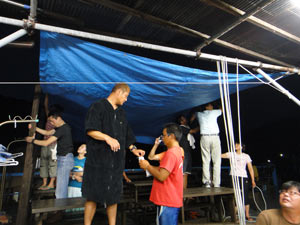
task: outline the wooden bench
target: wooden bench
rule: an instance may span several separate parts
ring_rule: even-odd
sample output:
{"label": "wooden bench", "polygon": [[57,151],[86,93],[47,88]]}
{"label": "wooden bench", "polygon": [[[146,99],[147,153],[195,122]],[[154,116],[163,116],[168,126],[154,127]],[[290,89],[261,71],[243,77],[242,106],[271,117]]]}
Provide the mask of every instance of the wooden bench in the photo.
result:
{"label": "wooden bench", "polygon": [[[231,188],[220,187],[216,188],[195,187],[193,188],[187,188],[184,192],[183,197],[185,198],[210,197],[210,201],[208,205],[202,204],[204,203],[199,203],[199,208],[205,207],[208,208],[210,216],[214,213],[212,212],[215,206],[218,212],[219,220],[222,220],[221,205],[221,197],[226,197],[226,200],[228,200],[229,209],[229,213],[231,217],[232,222],[235,222],[236,220],[234,209],[234,190]],[[186,211],[185,206],[185,205],[181,208],[181,212],[182,224],[186,223],[185,222],[185,218],[184,213]]]}
{"label": "wooden bench", "polygon": [[146,180],[134,181],[131,183],[129,183],[134,190],[133,190],[135,198],[135,202],[138,203],[139,199],[139,197],[144,196],[149,196],[150,194],[153,181],[152,179],[150,180]]}
{"label": "wooden bench", "polygon": [[39,200],[45,197],[49,198],[51,197],[55,198],[55,189],[50,189],[52,190],[35,190],[33,193],[34,199],[35,197],[38,201]]}
{"label": "wooden bench", "polygon": [[[76,208],[83,208],[87,199],[80,197],[77,198],[52,199],[34,200],[32,202],[32,209],[31,211],[34,216],[35,214],[35,224],[38,225],[42,225],[44,220],[46,219],[48,213],[58,211]],[[120,206],[122,225],[126,225],[126,208],[127,203],[131,203],[135,201],[134,200],[133,198],[131,199],[122,199],[120,203],[118,205]]]}

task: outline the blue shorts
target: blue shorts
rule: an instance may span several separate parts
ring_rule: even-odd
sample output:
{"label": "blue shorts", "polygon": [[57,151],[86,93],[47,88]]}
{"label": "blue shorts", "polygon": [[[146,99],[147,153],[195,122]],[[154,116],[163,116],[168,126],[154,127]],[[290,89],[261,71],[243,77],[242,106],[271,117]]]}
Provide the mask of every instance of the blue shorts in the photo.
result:
{"label": "blue shorts", "polygon": [[171,207],[163,206],[157,206],[157,210],[156,223],[158,225],[177,225],[178,223],[178,216],[180,209],[180,208]]}

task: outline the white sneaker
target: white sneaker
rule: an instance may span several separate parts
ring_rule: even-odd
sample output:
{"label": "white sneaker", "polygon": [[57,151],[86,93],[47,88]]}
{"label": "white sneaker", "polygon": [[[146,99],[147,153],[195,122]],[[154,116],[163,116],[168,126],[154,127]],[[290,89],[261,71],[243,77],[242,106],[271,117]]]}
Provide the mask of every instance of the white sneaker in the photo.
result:
{"label": "white sneaker", "polygon": [[211,186],[209,182],[206,182],[203,186],[206,188],[211,188]]}

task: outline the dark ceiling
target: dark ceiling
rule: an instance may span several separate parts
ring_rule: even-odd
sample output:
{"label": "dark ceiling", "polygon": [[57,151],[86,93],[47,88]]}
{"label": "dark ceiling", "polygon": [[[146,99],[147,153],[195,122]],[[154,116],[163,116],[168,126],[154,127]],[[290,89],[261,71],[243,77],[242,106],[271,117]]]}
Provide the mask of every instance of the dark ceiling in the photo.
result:
{"label": "dark ceiling", "polygon": [[[192,0],[186,1],[176,0],[74,0],[38,0],[38,23],[51,25],[134,40],[171,47],[189,50],[196,50],[207,53],[264,62],[277,65],[287,65],[293,67],[300,67],[300,8],[292,4],[292,0]],[[128,47],[111,45],[112,47],[148,57],[156,58],[164,61],[191,66],[191,59],[184,59],[160,53],[154,53],[132,47]],[[0,16],[18,19],[28,18],[29,11],[0,0]],[[6,25],[0,25],[1,36],[7,35],[8,30]],[[30,1],[19,0],[14,2],[30,5]]]}

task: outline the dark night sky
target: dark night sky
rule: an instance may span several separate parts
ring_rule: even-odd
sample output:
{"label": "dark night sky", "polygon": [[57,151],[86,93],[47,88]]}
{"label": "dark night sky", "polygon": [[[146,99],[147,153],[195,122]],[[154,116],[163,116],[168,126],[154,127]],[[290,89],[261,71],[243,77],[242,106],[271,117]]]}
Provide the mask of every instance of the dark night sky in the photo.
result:
{"label": "dark night sky", "polygon": [[[299,178],[300,144],[298,139],[300,120],[299,115],[300,109],[297,105],[282,94],[268,86],[262,85],[262,86],[246,90],[240,93],[241,120],[243,141],[247,146],[248,152],[251,156],[255,164],[265,163],[268,158],[275,164],[280,172],[289,168],[293,170],[292,175]],[[36,81],[38,72],[38,41],[36,45],[33,49],[26,49],[5,47],[0,50],[1,70],[1,82],[8,81]],[[6,85],[0,84],[1,114],[1,121],[7,120],[9,115],[13,116],[18,115],[23,117],[31,113],[31,101],[33,94],[33,85]],[[25,125],[18,126],[18,129],[14,129],[12,125],[5,125],[0,127],[1,135],[1,143],[7,145],[9,141],[26,136],[27,134],[27,129]],[[279,82],[298,98],[300,98],[300,78],[297,74],[283,79],[282,78]],[[235,94],[232,98],[232,111],[236,111]],[[209,64],[205,62],[201,62],[203,67]],[[279,157],[280,152],[284,154],[283,158]],[[224,147],[225,145],[224,136],[222,136]],[[236,118],[235,114],[232,118]],[[187,58],[186,60],[192,60]]]}

